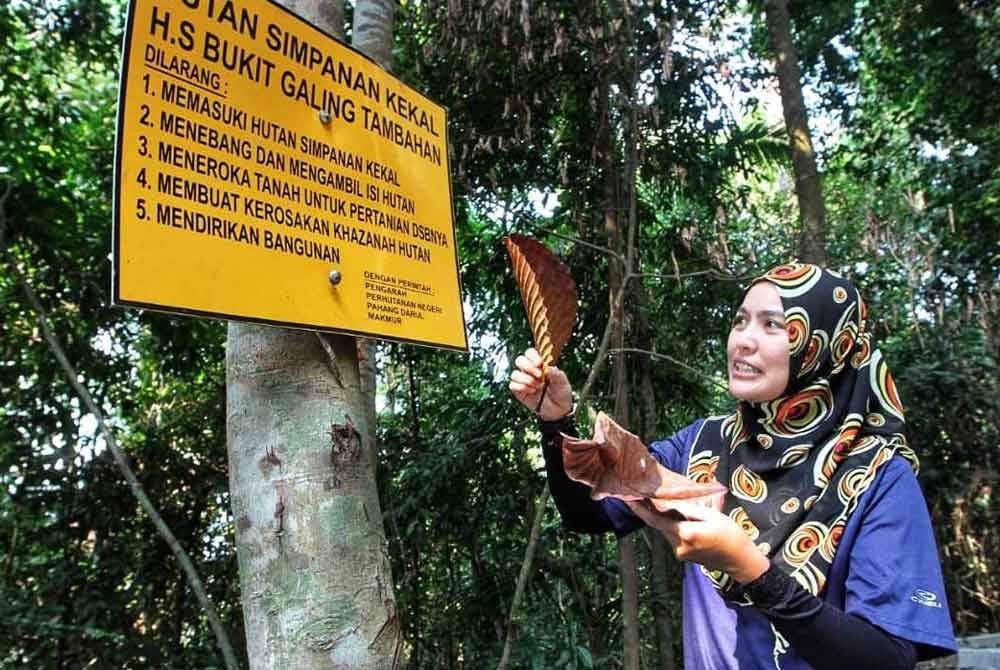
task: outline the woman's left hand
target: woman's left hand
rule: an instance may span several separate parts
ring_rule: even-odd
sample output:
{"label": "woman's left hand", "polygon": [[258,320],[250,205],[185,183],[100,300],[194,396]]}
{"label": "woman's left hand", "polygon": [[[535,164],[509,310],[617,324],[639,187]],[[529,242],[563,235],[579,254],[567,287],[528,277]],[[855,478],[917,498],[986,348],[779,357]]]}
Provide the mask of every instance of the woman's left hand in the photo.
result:
{"label": "woman's left hand", "polygon": [[671,506],[685,519],[680,519],[673,515],[656,511],[647,501],[627,502],[631,510],[648,525],[662,533],[673,548],[678,559],[698,563],[711,570],[721,570],[741,584],[749,583],[767,571],[769,564],[767,557],[761,553],[739,525],[726,515],[707,507],[681,502]]}

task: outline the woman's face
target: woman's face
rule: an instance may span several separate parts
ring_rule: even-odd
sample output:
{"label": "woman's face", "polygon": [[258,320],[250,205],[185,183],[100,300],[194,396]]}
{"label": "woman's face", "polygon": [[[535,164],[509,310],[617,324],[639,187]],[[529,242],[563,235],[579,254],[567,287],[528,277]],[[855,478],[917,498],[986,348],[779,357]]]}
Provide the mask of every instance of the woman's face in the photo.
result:
{"label": "woman's face", "polygon": [[736,398],[757,402],[773,400],[783,393],[788,383],[790,362],[788,334],[785,325],[784,310],[776,287],[768,281],[760,281],[751,287],[739,308],[729,335],[727,348],[729,391]]}

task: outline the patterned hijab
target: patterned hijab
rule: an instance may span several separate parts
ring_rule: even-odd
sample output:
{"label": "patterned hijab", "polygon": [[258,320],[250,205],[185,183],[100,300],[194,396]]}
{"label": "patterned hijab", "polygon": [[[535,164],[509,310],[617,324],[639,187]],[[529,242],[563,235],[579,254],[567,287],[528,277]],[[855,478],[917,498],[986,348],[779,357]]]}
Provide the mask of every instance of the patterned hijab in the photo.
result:
{"label": "patterned hijab", "polygon": [[[905,442],[903,410],[892,377],[867,328],[867,308],[856,288],[846,279],[813,265],[794,263],[776,267],[752,282],[767,281],[776,286],[783,304],[790,349],[789,383],[782,396],[767,402],[740,401],[733,415],[707,419],[693,445],[687,475],[701,482],[717,477],[730,490],[723,511],[738,523],[771,561],[816,596],[822,592],[844,528],[862,493],[869,488],[879,469],[898,452],[917,467],[916,458]],[[738,585],[722,572],[705,572],[725,596],[738,597]]]}

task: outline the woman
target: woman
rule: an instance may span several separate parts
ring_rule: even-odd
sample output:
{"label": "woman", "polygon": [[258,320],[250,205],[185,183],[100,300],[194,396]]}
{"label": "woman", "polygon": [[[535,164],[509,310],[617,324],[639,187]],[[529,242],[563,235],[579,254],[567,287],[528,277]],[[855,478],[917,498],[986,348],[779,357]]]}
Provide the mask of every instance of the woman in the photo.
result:
{"label": "woman", "polygon": [[[539,409],[549,485],[565,526],[574,531],[627,533],[644,523],[661,532],[684,562],[683,617],[685,667],[689,670],[727,668],[851,668],[912,668],[917,661],[956,651],[935,544],[925,502],[915,478],[916,459],[905,443],[903,411],[886,365],[867,328],[867,310],[856,288],[842,277],[813,265],[793,264],[776,267],[750,285],[736,313],[727,343],[729,392],[739,400],[733,415],[699,420],[649,449],[665,467],[700,481],[720,480],[729,490],[722,512],[680,503],[681,518],[658,513],[647,503],[626,503],[613,498],[591,501],[589,487],[570,480],[563,469],[560,432],[571,434],[572,392],[566,376],[556,368],[549,368],[547,389]],[[534,410],[542,393],[542,367],[537,352],[531,349],[517,359],[509,387],[518,400]]]}

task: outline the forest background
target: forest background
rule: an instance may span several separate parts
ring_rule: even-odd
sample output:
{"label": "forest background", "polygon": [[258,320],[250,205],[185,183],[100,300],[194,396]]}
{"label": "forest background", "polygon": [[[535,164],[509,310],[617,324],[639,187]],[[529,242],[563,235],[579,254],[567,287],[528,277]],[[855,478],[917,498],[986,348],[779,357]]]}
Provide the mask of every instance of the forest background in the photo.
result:
{"label": "forest background", "polygon": [[[410,85],[449,108],[456,231],[471,347],[469,355],[384,343],[378,344],[378,484],[408,664],[413,668],[494,668],[503,654],[512,599],[544,485],[535,422],[505,391],[510,362],[530,339],[503,247],[502,236],[519,231],[541,237],[567,261],[580,288],[580,322],[560,365],[580,384],[601,360],[589,399],[649,439],[665,435],[730,403],[721,389],[727,320],[743,280],[796,255],[799,225],[792,170],[761,3],[727,1],[613,2],[405,2],[395,9],[393,71]],[[209,668],[221,666],[210,625],[170,551],[141,509],[42,336],[39,314],[24,296],[22,281],[33,288],[87,389],[104,411],[146,492],[195,563],[239,654],[246,654],[226,467],[225,323],[109,307],[112,173],[119,54],[125,6],[108,0],[11,1],[0,5],[0,326],[0,668]],[[799,1],[789,5],[825,198],[827,264],[853,278],[870,304],[876,336],[896,377],[937,536],[956,630],[961,635],[1000,630],[1000,548],[994,487],[1000,435],[1000,286],[1000,113],[1000,9],[986,0]],[[534,559],[512,629],[511,668],[617,668],[624,664],[619,548],[611,538],[567,535],[550,505],[543,510]],[[679,646],[679,568],[641,534],[635,544],[641,667],[671,667]],[[611,348],[600,348],[615,298],[622,317]]]}

